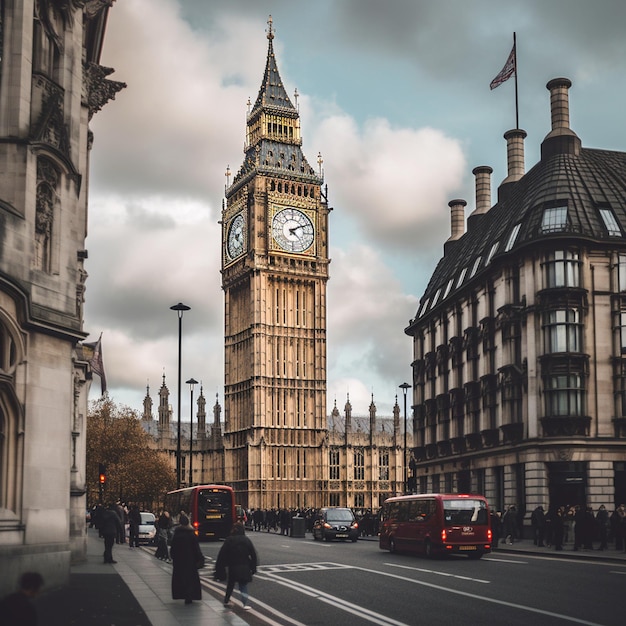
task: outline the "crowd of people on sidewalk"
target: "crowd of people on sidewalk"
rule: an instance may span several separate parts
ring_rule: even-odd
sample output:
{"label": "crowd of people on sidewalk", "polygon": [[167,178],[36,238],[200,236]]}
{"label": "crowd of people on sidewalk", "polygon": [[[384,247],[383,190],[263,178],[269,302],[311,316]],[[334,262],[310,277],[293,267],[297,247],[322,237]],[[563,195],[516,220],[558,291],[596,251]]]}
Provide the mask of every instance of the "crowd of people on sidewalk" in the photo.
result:
{"label": "crowd of people on sidewalk", "polygon": [[[612,545],[616,551],[626,551],[626,505],[620,504],[610,514],[605,505],[600,505],[595,513],[592,506],[568,505],[545,509],[540,505],[533,510],[530,516],[530,527],[534,546],[563,550],[565,545],[571,544],[573,550],[608,550]],[[494,548],[500,543],[511,544],[522,539],[523,517],[515,505],[510,505],[505,512],[491,511],[491,521]]]}

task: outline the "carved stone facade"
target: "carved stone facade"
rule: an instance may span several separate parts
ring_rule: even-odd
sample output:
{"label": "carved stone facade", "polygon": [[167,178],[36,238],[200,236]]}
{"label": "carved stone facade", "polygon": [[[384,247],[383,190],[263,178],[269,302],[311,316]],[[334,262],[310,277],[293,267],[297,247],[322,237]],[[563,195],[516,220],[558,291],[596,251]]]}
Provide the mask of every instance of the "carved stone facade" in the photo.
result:
{"label": "carved stone facade", "polygon": [[482,492],[497,509],[515,503],[528,517],[536,506],[553,507],[570,504],[613,507],[626,500],[626,223],[626,153],[585,149],[569,125],[568,79],[556,79],[548,83],[552,108],[552,129],[541,144],[541,161],[524,174],[522,142],[527,133],[518,129],[507,132],[509,175],[498,188],[498,202],[491,208],[489,167],[476,168],[476,209],[467,219],[468,232],[453,230],[416,313],[405,332],[413,338],[413,370],[415,449],[418,491]]}
{"label": "carved stone facade", "polygon": [[[68,579],[70,562],[84,559],[86,547],[85,522],[85,426],[91,370],[80,345],[85,336],[82,316],[86,275],[84,270],[89,151],[87,100],[103,85],[86,79],[87,67],[98,63],[109,2],[89,3],[90,11],[83,16],[84,0],[25,0],[21,2],[0,1],[0,325],[0,563],[0,596],[15,589],[20,572],[35,569],[43,574],[47,586],[59,585]],[[62,70],[70,65],[75,68],[72,72]]]}
{"label": "carved stone facade", "polygon": [[[357,509],[377,510],[387,497],[403,494],[404,490],[415,491],[415,461],[411,456],[413,437],[410,427],[404,435],[405,420],[401,416],[397,400],[393,409],[393,417],[377,416],[376,406],[372,397],[368,416],[353,416],[349,398],[345,404],[343,417],[335,406],[328,419],[321,446],[324,464],[322,469],[310,468],[318,489],[315,495],[320,503],[301,506],[348,506]],[[192,425],[186,421],[181,423],[181,486],[218,483],[234,484],[227,478],[225,469],[226,439],[223,434],[224,424],[221,420],[221,407],[217,399],[213,407],[213,419],[210,425],[206,423],[206,399],[201,388],[197,403],[197,411]],[[177,423],[173,422],[169,391],[164,378],[159,393],[158,419],[153,416],[153,404],[149,388],[144,399],[141,423],[145,431],[152,436],[153,447],[167,454],[173,473],[176,467],[177,439]],[[262,504],[240,491],[237,499],[247,507],[278,508],[278,496],[275,503],[268,499]]]}

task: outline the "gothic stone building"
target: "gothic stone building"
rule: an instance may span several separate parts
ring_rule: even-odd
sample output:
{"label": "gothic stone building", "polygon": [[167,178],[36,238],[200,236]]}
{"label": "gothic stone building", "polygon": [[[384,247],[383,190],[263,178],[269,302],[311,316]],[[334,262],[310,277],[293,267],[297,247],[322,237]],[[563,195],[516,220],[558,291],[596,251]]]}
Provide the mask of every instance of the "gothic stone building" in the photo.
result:
{"label": "gothic stone building", "polygon": [[0,563],[0,597],[15,589],[21,572],[36,569],[52,587],[68,580],[70,560],[80,560],[85,555],[85,420],[91,369],[82,349],[85,273],[89,152],[92,141],[88,121],[123,85],[104,79],[111,70],[98,66],[110,0],[0,0]]}
{"label": "gothic stone building", "polygon": [[467,233],[463,230],[465,200],[451,201],[452,233],[406,333],[413,338],[413,375],[416,472],[418,491],[483,492],[497,509],[513,503],[528,515],[537,505],[554,506],[567,504],[612,505],[626,500],[626,153],[584,148],[569,123],[569,80],[561,78],[549,82],[552,128],[541,144],[541,160],[529,171],[524,173],[524,130],[507,131],[508,176],[498,188],[498,202],[491,206],[490,167],[476,167],[476,207],[467,220]]}
{"label": "gothic stone building", "polygon": [[[410,451],[413,446],[412,433],[404,430],[406,420],[401,417],[397,399],[393,408],[393,418],[378,416],[373,397],[366,417],[353,415],[352,406],[348,397],[342,416],[335,405],[328,419],[323,438],[322,455],[326,461],[324,469],[315,474],[325,487],[324,491],[299,494],[292,508],[308,506],[347,506],[357,509],[377,510],[388,497],[403,493],[405,488],[414,490],[414,467],[410,459]],[[181,487],[205,484],[233,484],[226,480],[225,468],[226,440],[223,434],[224,424],[221,420],[221,407],[216,397],[211,424],[207,423],[206,400],[202,388],[196,403],[197,410],[193,423],[181,422]],[[173,412],[164,376],[159,392],[159,403],[155,420],[149,386],[144,401],[141,423],[145,431],[151,435],[154,448],[166,453],[173,471],[175,471],[178,442],[177,424],[172,419]],[[259,495],[237,491],[238,502],[249,508],[272,508],[280,506],[268,498],[262,502]],[[320,503],[305,506],[304,502]]]}

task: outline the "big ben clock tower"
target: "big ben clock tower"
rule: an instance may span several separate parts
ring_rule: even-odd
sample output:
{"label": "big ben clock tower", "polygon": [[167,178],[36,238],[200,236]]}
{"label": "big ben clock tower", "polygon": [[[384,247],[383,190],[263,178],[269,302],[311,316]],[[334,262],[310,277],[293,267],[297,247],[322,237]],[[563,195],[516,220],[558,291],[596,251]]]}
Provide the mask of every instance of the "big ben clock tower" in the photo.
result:
{"label": "big ben clock tower", "polygon": [[325,464],[322,451],[326,432],[326,283],[328,279],[328,203],[322,191],[322,176],[309,165],[301,149],[299,114],[286,92],[280,78],[273,49],[274,34],[270,17],[267,35],[269,43],[264,77],[255,103],[248,111],[244,162],[231,183],[227,179],[226,200],[222,213],[222,285],[225,295],[225,478],[236,490],[239,503],[251,507],[321,507]]}

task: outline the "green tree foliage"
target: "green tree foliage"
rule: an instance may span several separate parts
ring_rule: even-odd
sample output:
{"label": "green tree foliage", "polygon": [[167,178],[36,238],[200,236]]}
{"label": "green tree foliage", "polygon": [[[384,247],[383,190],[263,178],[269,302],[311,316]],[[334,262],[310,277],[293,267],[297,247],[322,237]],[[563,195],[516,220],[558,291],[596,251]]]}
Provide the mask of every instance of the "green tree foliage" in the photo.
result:
{"label": "green tree foliage", "polygon": [[106,396],[90,403],[87,419],[87,448],[86,452],[88,497],[90,504],[98,502],[100,489],[99,480],[99,466],[103,463],[106,467],[106,481],[103,491],[103,499],[105,503],[119,499],[128,503],[135,503],[148,510],[162,501],[163,497],[166,492],[175,488],[176,478],[165,454],[151,448],[151,439],[141,426],[137,412],[127,406],[119,406]]}

